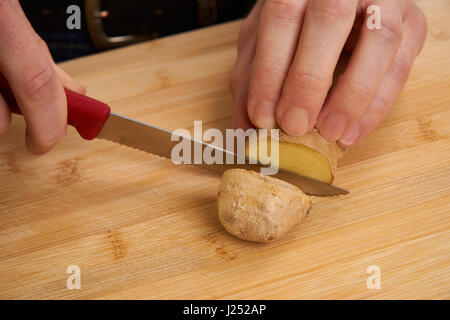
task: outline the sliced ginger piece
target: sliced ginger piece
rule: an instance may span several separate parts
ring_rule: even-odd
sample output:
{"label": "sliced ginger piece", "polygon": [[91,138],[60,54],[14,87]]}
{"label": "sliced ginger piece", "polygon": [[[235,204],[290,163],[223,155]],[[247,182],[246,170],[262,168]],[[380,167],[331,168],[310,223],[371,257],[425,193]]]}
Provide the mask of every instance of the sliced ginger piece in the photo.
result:
{"label": "sliced ginger piece", "polygon": [[[320,181],[331,184],[333,182],[338,159],[344,154],[344,149],[335,142],[329,142],[322,137],[315,129],[301,137],[292,137],[280,131],[279,138],[279,168],[292,172]],[[257,142],[252,145],[247,146],[247,157],[249,154],[249,148],[258,148]],[[271,139],[269,135],[267,148],[269,158],[271,147],[270,143]]]}

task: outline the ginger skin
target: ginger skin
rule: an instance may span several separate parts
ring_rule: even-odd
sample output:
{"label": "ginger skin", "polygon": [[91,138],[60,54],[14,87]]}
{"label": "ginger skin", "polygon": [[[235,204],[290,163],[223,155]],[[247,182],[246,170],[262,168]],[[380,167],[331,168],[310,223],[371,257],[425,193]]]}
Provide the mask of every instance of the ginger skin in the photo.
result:
{"label": "ginger skin", "polygon": [[311,209],[311,200],[298,188],[286,182],[251,171],[240,169],[227,170],[223,175],[219,189],[218,204],[218,211],[219,219],[226,230],[240,239],[258,242],[271,242],[282,237],[297,224],[301,223]]}

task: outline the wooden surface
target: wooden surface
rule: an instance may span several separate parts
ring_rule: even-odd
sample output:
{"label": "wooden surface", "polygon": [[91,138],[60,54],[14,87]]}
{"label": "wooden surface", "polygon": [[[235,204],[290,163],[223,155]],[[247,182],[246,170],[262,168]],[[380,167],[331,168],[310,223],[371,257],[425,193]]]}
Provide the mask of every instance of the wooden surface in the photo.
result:
{"label": "wooden surface", "polygon": [[[349,195],[336,198],[313,198],[314,207],[306,222],[280,241],[272,244],[256,244],[235,239],[223,229],[217,218],[216,198],[219,179],[195,168],[173,165],[169,160],[104,141],[83,142],[71,128],[64,142],[46,156],[34,157],[27,154],[23,146],[23,120],[15,117],[13,125],[0,141],[0,298],[219,298],[283,298],[450,298],[450,107],[450,0],[419,1],[430,22],[427,43],[416,63],[404,92],[387,118],[371,136],[347,154],[340,164],[336,184],[351,191]],[[170,129],[192,128],[194,120],[203,120],[205,127],[229,128],[233,102],[228,89],[228,75],[235,58],[235,44],[239,21],[203,30],[138,45],[65,63],[62,67],[87,87],[89,95],[109,103],[114,111]],[[77,264],[81,269],[81,290],[66,289],[66,267]],[[366,287],[367,269],[372,264],[381,268],[381,290],[370,290]]]}

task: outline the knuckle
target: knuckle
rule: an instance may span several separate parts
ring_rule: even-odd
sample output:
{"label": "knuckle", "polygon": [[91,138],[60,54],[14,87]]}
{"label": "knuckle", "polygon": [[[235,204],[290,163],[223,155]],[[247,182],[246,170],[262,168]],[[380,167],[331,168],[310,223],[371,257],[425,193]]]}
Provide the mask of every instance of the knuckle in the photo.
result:
{"label": "knuckle", "polygon": [[373,105],[373,109],[378,111],[372,114],[372,116],[373,120],[377,122],[380,121],[385,110],[390,107],[391,103],[387,96],[385,95],[380,95],[376,97],[372,103]]}
{"label": "knuckle", "polygon": [[303,109],[308,111],[312,117],[315,117],[319,111],[323,103],[323,99],[325,99],[326,94],[331,85],[331,78],[329,78],[323,74],[301,70],[291,70],[287,81],[283,89],[282,96],[283,104],[296,104],[301,103]]}
{"label": "knuckle", "polygon": [[356,101],[360,101],[365,102],[370,101],[374,95],[374,90],[372,90],[370,86],[363,82],[347,77],[343,76],[344,78],[343,80],[345,84],[346,90],[351,96],[356,98]]}
{"label": "knuckle", "polygon": [[273,104],[276,104],[279,96],[279,91],[281,90],[283,74],[277,69],[268,68],[267,66],[257,68],[257,72],[253,73],[249,90],[249,99],[248,104],[251,109],[257,107],[261,101],[267,101]]}
{"label": "knuckle", "polygon": [[424,13],[419,9],[417,11],[417,23],[418,27],[426,33],[426,32],[428,25],[426,17]]}
{"label": "knuckle", "polygon": [[295,0],[267,0],[263,11],[263,15],[265,15],[276,20],[280,20],[288,22],[297,22],[300,15],[301,1]]}
{"label": "knuckle", "polygon": [[45,66],[41,67],[28,69],[27,68],[23,75],[22,88],[23,92],[29,99],[34,100],[38,100],[45,99],[53,95],[57,87],[57,79],[56,75],[53,70],[50,66]]}
{"label": "knuckle", "polygon": [[417,7],[415,11],[414,9],[413,20],[414,24],[416,31],[417,29],[417,34],[420,39],[422,46],[425,41],[426,36],[427,32],[428,26],[427,20],[425,14],[418,8]]}
{"label": "knuckle", "polygon": [[66,126],[65,124],[63,125],[54,126],[51,131],[46,132],[42,134],[38,137],[35,140],[40,149],[45,150],[49,150],[51,149],[60,142],[62,141],[65,135],[65,130]]}
{"label": "knuckle", "polygon": [[403,81],[408,77],[412,65],[408,60],[408,59],[404,57],[398,56],[393,61],[391,67],[394,73],[397,77],[399,79]]}
{"label": "knuckle", "polygon": [[334,24],[338,21],[349,18],[353,19],[356,13],[356,7],[353,1],[343,0],[311,0],[309,8],[310,14],[316,19],[325,23]]}
{"label": "knuckle", "polygon": [[418,28],[423,29],[427,27],[427,20],[425,15],[422,10],[420,10],[417,6],[412,10],[412,14],[411,14],[414,21]]}
{"label": "knuckle", "polygon": [[252,66],[252,81],[258,84],[261,90],[259,91],[264,91],[274,87],[274,83],[281,82],[281,81],[286,73],[287,66],[281,63],[277,65],[273,62],[268,59],[263,58],[259,57],[255,62]]}
{"label": "knuckle", "polygon": [[377,97],[372,101],[368,110],[360,119],[361,128],[362,134],[365,130],[365,132],[369,132],[376,128],[376,127],[383,119],[387,114],[393,105],[393,103],[389,97],[385,95],[377,95]]}
{"label": "knuckle", "polygon": [[376,30],[376,34],[381,38],[381,40],[387,43],[397,43],[401,42],[403,35],[403,22],[402,17],[396,14],[390,14],[384,13],[381,18],[381,30]]}
{"label": "knuckle", "polygon": [[297,70],[293,69],[295,70],[291,70],[289,76],[291,83],[293,83],[294,90],[296,91],[300,88],[304,89],[319,90],[324,90],[328,89],[331,85],[332,79],[322,74],[314,72],[310,72],[303,70]]}

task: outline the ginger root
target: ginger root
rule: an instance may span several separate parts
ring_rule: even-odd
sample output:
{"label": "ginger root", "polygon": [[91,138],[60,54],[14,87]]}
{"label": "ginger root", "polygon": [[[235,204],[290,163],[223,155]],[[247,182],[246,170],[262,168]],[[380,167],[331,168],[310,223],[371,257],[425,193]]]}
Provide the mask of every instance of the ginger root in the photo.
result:
{"label": "ginger root", "polygon": [[[301,137],[291,137],[280,130],[279,139],[279,168],[289,171],[317,180],[330,184],[333,182],[337,165],[337,161],[344,153],[344,149],[335,142],[329,142],[322,137],[315,129]],[[247,155],[249,155],[249,148],[258,148],[258,142],[247,146]],[[269,143],[271,139],[269,135],[268,140],[268,151],[272,150]]]}
{"label": "ginger root", "polygon": [[218,201],[218,213],[219,219],[227,231],[241,239],[259,242],[269,242],[280,238],[288,232],[291,228],[300,223],[309,212],[312,204],[310,199],[297,187],[275,178],[251,171],[240,169],[233,169],[225,172],[220,183]]}

